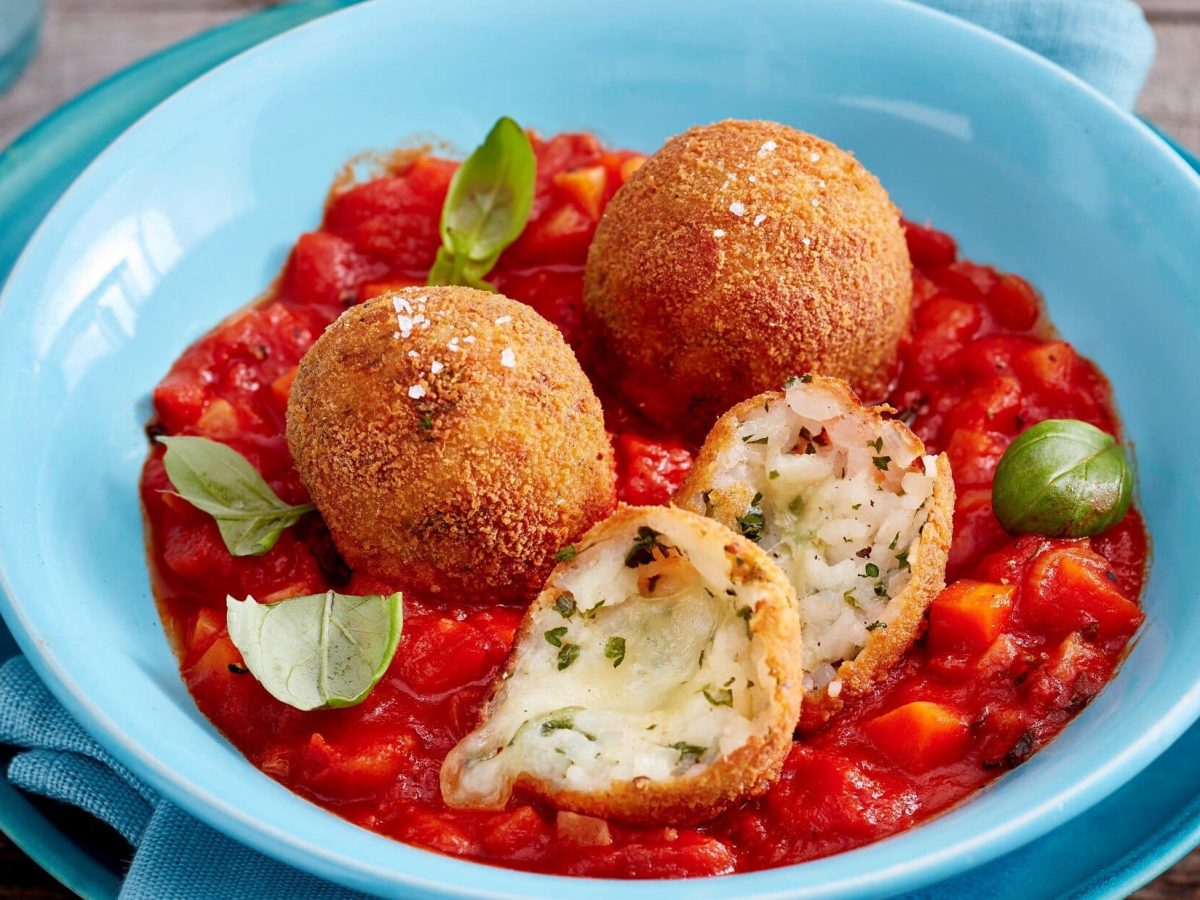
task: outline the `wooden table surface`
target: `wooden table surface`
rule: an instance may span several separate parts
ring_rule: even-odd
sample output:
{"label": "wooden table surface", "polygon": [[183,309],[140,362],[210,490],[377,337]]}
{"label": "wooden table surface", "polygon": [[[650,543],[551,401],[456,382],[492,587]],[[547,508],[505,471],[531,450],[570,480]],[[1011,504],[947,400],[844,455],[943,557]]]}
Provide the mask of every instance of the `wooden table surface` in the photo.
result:
{"label": "wooden table surface", "polygon": [[[142,57],[197,32],[273,3],[260,0],[46,0],[47,12],[40,52],[22,79],[0,99],[0,148],[48,112],[106,75]],[[1200,0],[1140,0],[1158,39],[1158,56],[1137,109],[1200,154]],[[0,835],[0,898],[58,898],[70,896]],[[1177,900],[1200,897],[1200,849],[1133,896],[1138,900]]]}

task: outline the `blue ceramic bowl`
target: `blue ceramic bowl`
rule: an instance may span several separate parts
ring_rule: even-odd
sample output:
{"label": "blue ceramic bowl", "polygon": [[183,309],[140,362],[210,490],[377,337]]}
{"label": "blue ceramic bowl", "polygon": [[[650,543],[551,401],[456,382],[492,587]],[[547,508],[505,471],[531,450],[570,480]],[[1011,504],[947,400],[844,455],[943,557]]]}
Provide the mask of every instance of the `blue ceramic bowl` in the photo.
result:
{"label": "blue ceramic bowl", "polygon": [[465,0],[413,5],[398,0],[355,7],[272,40],[208,74],[151,113],[98,158],[57,205],[29,245],[0,299],[0,547],[6,620],[48,684],[104,745],[173,801],[225,832],[301,868],[380,894],[584,897],[612,889],[630,897],[677,895],[679,883],[600,884],[483,867],[401,845],[361,830],[298,798],[251,767],[196,711],[180,680],[149,594],[136,492],[149,390],[186,344],[268,284],[297,234],[318,222],[325,188],[340,163],[362,149],[391,147],[422,131],[472,145],[500,112],[546,131],[588,127],[615,143],[653,150],[671,132],[725,116],[775,118],[821,134],[859,153],[909,215],[952,231],[968,255],[1023,273],[1043,289],[1062,332],[1110,374],[1141,464],[1141,495],[1158,559],[1144,600],[1149,621],[1119,676],[1053,745],[960,807],[908,833],[856,851],[796,867],[689,883],[689,896],[880,896],[929,885],[1037,838],[1112,792],[1166,748],[1200,713],[1200,606],[1190,549],[1200,545],[1199,363],[1200,311],[1192,300],[1200,275],[1200,180],[1144,127],[1059,70],[999,39],[936,13],[897,2],[767,3],[533,0],[514,6]]}

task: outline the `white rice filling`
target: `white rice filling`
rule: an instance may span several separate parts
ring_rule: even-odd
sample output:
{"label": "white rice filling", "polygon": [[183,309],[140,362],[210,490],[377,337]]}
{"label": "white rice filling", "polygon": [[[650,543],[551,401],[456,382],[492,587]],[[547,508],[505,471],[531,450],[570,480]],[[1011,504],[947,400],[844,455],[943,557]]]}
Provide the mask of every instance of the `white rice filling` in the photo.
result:
{"label": "white rice filling", "polygon": [[[912,436],[901,431],[893,421],[876,422],[863,410],[848,409],[838,394],[796,378],[788,387],[784,398],[765,401],[763,407],[738,423],[735,440],[720,454],[709,496],[716,491],[739,497],[752,491],[763,516],[758,543],[781,567],[796,588],[803,628],[802,661],[806,691],[832,685],[839,663],[856,658],[874,629],[887,628],[899,611],[898,597],[908,583],[921,554],[921,532],[931,510],[937,467],[935,455],[915,456]],[[744,533],[753,536],[758,521],[751,508],[738,522]]]}

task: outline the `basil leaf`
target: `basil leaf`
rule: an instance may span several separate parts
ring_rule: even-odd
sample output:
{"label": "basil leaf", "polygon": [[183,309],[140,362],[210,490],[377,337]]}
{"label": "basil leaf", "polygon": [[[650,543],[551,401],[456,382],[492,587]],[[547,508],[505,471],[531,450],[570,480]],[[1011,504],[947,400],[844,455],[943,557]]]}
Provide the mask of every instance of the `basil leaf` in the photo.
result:
{"label": "basil leaf", "polygon": [[377,684],[393,658],[402,630],[402,594],[349,596],[330,592],[291,598],[272,604],[260,604],[249,598],[242,602],[227,596],[227,623],[229,636],[252,674],[273,697],[297,709],[339,708],[360,704]]}
{"label": "basil leaf", "polygon": [[305,514],[316,508],[310,503],[292,507],[282,501],[245,457],[226,445],[202,437],[159,437],[159,441],[167,447],[163,461],[166,472],[178,496],[215,518],[223,540],[230,553],[235,556],[262,555],[273,547],[284,529],[293,525]]}
{"label": "basil leaf", "polygon": [[993,510],[1003,527],[1012,534],[1033,533],[1057,537],[1080,537],[1099,534],[1121,521],[1131,504],[1134,472],[1125,454],[1113,436],[1085,422],[1072,419],[1045,420],[1024,432],[1008,447],[996,470],[992,487]]}
{"label": "basil leaf", "polygon": [[428,284],[459,284],[490,290],[494,288],[483,279],[494,266],[500,255],[521,233],[529,217],[535,190],[536,160],[528,136],[512,118],[502,117],[495,124],[484,141],[463,163],[452,178],[443,208],[440,225],[441,246],[428,278]]}

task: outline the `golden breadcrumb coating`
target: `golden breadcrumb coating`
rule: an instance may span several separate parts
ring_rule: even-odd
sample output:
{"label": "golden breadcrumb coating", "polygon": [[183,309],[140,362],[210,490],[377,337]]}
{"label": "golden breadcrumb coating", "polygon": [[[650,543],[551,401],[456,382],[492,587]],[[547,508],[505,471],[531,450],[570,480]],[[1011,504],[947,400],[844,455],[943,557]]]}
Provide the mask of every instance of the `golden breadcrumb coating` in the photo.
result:
{"label": "golden breadcrumb coating", "polygon": [[481,598],[530,597],[553,564],[554,553],[611,510],[615,501],[613,461],[598,399],[558,330],[528,307],[498,294],[455,286],[403,289],[349,309],[333,323],[302,360],[288,400],[287,437],[298,471],[348,564],[417,589]]}
{"label": "golden breadcrumb coating", "polygon": [[789,375],[807,371],[845,378],[867,397],[882,396],[892,374],[899,341],[911,311],[911,266],[899,215],[878,180],[849,153],[815,136],[774,122],[729,120],[694,128],[667,141],[615,195],[600,222],[588,256],[584,296],[586,322],[597,336],[597,370],[653,420],[699,438],[731,404],[778,385]]}

